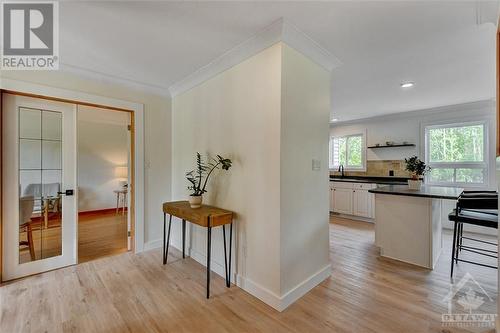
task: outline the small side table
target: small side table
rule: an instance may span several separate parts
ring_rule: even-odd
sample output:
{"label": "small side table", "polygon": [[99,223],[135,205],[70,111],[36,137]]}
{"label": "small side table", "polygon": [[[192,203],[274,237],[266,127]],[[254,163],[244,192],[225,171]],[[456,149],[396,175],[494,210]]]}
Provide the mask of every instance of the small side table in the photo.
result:
{"label": "small side table", "polygon": [[[167,202],[163,204],[164,221],[163,226],[163,265],[167,264],[168,249],[169,245],[172,216],[175,216],[182,220],[182,249],[183,259],[185,256],[186,221],[208,228],[207,229],[207,275],[206,298],[208,299],[210,295],[210,280],[211,240],[211,233],[212,227],[222,226],[224,245],[225,273],[226,287],[230,288],[231,267],[232,239],[233,212],[212,206],[204,205],[199,208],[191,208],[188,201],[175,201],[173,202]],[[226,237],[225,227],[228,223],[230,227],[229,234],[229,260],[227,260]],[[168,232],[166,235],[166,215],[169,214]]]}
{"label": "small side table", "polygon": [[119,189],[121,190],[116,190],[112,191],[116,194],[117,197],[116,202],[116,214],[118,214],[121,205],[122,211],[122,215],[126,214],[125,213],[125,210],[127,206],[127,189]]}

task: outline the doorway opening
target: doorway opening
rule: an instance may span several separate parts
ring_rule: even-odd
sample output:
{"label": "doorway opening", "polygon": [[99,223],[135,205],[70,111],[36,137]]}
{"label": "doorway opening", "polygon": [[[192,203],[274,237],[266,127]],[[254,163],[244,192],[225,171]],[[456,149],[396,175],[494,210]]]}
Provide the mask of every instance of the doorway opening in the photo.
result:
{"label": "doorway opening", "polygon": [[129,215],[129,175],[131,155],[130,133],[131,123],[131,112],[117,111],[88,106],[78,106],[77,114],[78,142],[78,240],[78,262],[81,263],[105,256],[122,253],[130,250],[130,243],[128,239],[130,222]]}
{"label": "doorway opening", "polygon": [[[142,115],[140,108],[124,109],[9,91],[0,91],[1,101],[1,159],[0,266],[1,270],[0,281],[6,281],[134,249],[134,227],[136,210],[142,212],[142,199],[135,200],[135,139],[134,122],[137,111],[139,123],[142,127]],[[139,177],[139,190],[142,190],[143,178]]]}

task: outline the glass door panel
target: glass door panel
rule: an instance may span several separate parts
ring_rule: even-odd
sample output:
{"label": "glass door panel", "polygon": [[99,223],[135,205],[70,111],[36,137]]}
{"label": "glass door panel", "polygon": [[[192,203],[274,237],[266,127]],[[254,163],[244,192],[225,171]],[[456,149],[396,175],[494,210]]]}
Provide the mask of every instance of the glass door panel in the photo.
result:
{"label": "glass door panel", "polygon": [[4,94],[3,102],[2,151],[4,164],[2,169],[4,185],[2,189],[4,209],[1,214],[4,222],[2,279],[8,280],[57,268],[76,263],[76,196],[63,194],[66,190],[74,189],[76,185],[76,105],[48,101],[41,99]]}
{"label": "glass door panel", "polygon": [[19,264],[62,255],[62,202],[61,198],[62,170],[62,113],[38,109],[19,108],[19,184],[21,190],[19,200],[19,260]]}

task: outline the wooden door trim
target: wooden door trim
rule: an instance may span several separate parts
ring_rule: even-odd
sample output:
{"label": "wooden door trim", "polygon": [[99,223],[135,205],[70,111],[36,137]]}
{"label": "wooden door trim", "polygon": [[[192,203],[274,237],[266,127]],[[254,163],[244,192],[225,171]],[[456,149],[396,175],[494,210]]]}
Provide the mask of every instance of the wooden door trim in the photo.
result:
{"label": "wooden door trim", "polygon": [[[7,94],[41,99],[78,105],[94,107],[112,111],[126,112],[130,113],[131,119],[131,127],[130,131],[131,149],[130,167],[131,173],[131,185],[130,198],[131,206],[129,211],[131,222],[131,251],[135,252],[136,247],[135,246],[135,201],[136,203],[135,194],[135,112],[129,109],[119,108],[107,105],[103,105],[56,97],[28,93],[5,89],[0,89],[0,129],[2,128],[3,112],[3,95]],[[3,201],[1,196],[2,194],[2,161],[3,157],[2,144],[2,135],[0,135],[0,284],[3,279],[2,275],[3,267],[3,241],[2,228],[3,224],[2,217],[2,209]]]}
{"label": "wooden door trim", "polygon": [[60,102],[85,106],[100,108],[109,110],[114,111],[118,111],[134,113],[134,111],[129,109],[119,108],[111,106],[95,104],[91,103],[74,100],[55,97],[51,96],[47,96],[35,94],[9,90],[4,89],[0,91],[3,95],[3,93],[14,95],[29,97],[42,99]]}

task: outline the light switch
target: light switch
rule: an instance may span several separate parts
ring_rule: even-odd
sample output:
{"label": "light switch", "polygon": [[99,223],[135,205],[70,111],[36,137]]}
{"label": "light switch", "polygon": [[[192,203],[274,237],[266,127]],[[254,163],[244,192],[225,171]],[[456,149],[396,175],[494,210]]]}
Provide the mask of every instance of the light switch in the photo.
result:
{"label": "light switch", "polygon": [[317,171],[321,170],[321,161],[317,159],[312,159],[312,169],[313,171]]}

